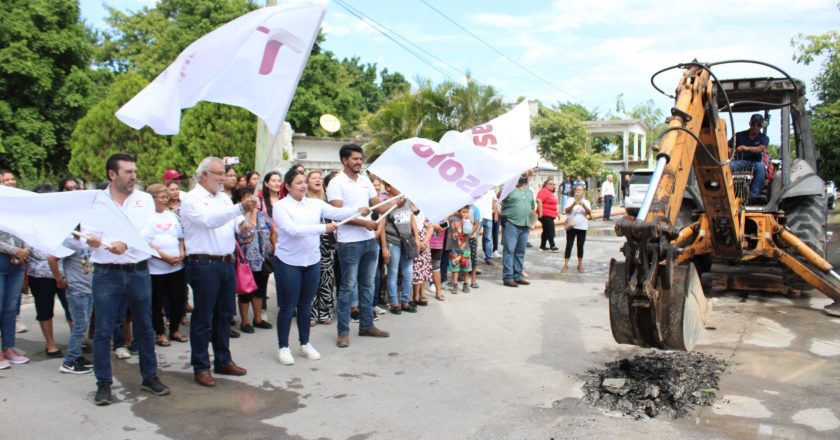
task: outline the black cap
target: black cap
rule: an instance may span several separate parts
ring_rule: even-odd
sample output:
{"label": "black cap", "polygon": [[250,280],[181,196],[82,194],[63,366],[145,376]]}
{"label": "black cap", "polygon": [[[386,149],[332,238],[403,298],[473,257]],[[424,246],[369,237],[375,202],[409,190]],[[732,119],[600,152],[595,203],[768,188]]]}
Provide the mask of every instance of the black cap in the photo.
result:
{"label": "black cap", "polygon": [[750,119],[749,123],[751,125],[755,124],[762,125],[764,121],[764,117],[760,114],[753,114]]}

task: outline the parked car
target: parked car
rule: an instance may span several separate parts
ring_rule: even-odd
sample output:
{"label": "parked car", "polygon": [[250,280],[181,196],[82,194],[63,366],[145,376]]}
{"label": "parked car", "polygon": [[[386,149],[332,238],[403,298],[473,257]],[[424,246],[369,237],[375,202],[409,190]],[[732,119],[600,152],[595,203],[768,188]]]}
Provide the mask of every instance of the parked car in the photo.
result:
{"label": "parked car", "polygon": [[628,215],[636,216],[646,194],[653,171],[652,169],[642,169],[633,171],[629,184],[628,194],[625,198],[625,208]]}
{"label": "parked car", "polygon": [[832,181],[827,181],[825,185],[826,189],[826,195],[828,207],[829,211],[835,209],[836,193],[836,184]]}

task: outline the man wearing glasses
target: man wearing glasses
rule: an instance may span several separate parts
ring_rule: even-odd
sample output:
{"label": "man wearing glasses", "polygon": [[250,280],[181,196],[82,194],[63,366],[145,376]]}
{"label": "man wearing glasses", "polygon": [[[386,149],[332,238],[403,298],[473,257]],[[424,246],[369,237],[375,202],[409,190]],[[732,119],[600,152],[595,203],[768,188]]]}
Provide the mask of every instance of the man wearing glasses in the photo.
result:
{"label": "man wearing glasses", "polygon": [[214,387],[216,382],[210,372],[208,345],[212,343],[214,355],[213,371],[217,374],[241,376],[246,374],[246,370],[233,362],[229,346],[230,330],[229,324],[235,310],[235,269],[234,265],[235,237],[235,228],[240,227],[246,232],[250,226],[244,219],[243,214],[248,214],[256,207],[255,198],[248,198],[235,205],[224,192],[225,166],[221,158],[207,157],[199,164],[196,174],[197,186],[182,200],[181,213],[184,230],[186,253],[186,277],[194,292],[194,304],[190,328],[191,359],[196,383],[208,387]]}
{"label": "man wearing glasses", "polygon": [[763,160],[763,155],[769,143],[769,138],[761,132],[764,122],[764,117],[760,114],[753,114],[749,120],[750,129],[735,133],[735,160],[732,161],[732,170],[753,170],[753,179],[751,185],[751,198],[761,198],[766,176],[766,170]]}

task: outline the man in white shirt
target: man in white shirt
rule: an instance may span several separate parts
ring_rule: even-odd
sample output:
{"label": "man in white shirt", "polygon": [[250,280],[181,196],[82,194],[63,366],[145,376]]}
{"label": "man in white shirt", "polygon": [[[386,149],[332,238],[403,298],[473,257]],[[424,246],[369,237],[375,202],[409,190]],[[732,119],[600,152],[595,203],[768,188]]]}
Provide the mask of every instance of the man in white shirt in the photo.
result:
{"label": "man in white shirt", "polygon": [[606,179],[603,183],[601,189],[601,200],[604,206],[603,220],[608,221],[610,220],[610,215],[612,203],[613,199],[615,195],[615,188],[613,182],[613,175],[607,175]]}
{"label": "man in white shirt", "polygon": [[[349,327],[351,303],[354,296],[358,295],[360,310],[359,336],[388,337],[388,332],[376,328],[373,323],[374,315],[373,309],[375,276],[380,248],[375,236],[376,223],[369,216],[352,220],[337,230],[337,249],[341,272],[339,283],[337,311],[338,319],[337,329],[338,335],[336,343],[338,347],[349,347]],[[378,204],[380,200],[378,193],[368,177],[361,174],[363,159],[363,149],[355,144],[347,144],[341,147],[339,154],[344,169],[331,180],[327,190],[327,199],[332,206],[359,208]],[[376,211],[383,212],[393,205],[387,204]],[[400,199],[397,205],[401,207],[405,199]]]}
{"label": "man in white shirt", "polygon": [[[91,260],[94,264],[92,287],[96,317],[93,351],[94,372],[97,380],[97,391],[94,398],[95,405],[110,405],[112,398],[111,392],[112,376],[110,358],[111,340],[120,304],[126,300],[132,311],[135,344],[138,348],[140,360],[139,365],[142,378],[142,388],[157,395],[169,395],[169,388],[161,383],[157,376],[157,364],[151,316],[151,280],[148,268],[149,254],[128,252],[128,245],[117,237],[110,237],[96,231],[84,230],[91,237],[86,241],[91,248]],[[103,192],[126,216],[138,231],[143,227],[147,218],[155,212],[153,199],[149,194],[134,189],[137,177],[136,159],[130,154],[114,154],[107,160],[106,168],[110,184]],[[102,243],[109,243],[107,248]]]}
{"label": "man in white shirt", "polygon": [[195,380],[199,385],[211,387],[216,383],[210,372],[208,344],[212,342],[214,354],[214,373],[240,376],[246,374],[246,370],[233,362],[229,348],[230,322],[235,312],[235,290],[236,276],[234,263],[235,227],[249,228],[242,215],[249,213],[256,207],[255,198],[248,198],[235,206],[224,192],[225,171],[223,161],[216,157],[207,157],[199,164],[196,174],[197,185],[182,201],[180,210],[185,233],[187,280],[193,290],[194,304],[190,326],[191,364],[194,370]]}

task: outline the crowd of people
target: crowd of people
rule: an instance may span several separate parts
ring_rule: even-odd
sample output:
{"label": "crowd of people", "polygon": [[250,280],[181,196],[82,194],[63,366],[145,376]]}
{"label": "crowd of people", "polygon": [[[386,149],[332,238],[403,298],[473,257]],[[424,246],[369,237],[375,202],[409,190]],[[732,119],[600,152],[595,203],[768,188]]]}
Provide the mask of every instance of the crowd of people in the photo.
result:
{"label": "crowd of people", "polygon": [[[31,289],[48,357],[63,359],[58,370],[70,374],[94,373],[97,389],[93,401],[98,405],[111,404],[111,356],[122,359],[138,355],[143,389],[156,395],[167,395],[171,390],[158,379],[156,350],[177,343],[189,343],[195,383],[215,387],[215,375],[245,375],[248,371],[234,361],[228,338],[272,328],[277,334],[277,360],[284,365],[294,364],[296,356],[316,361],[321,355],[309,340],[311,327],[336,323],[336,346],[349,347],[351,322],[358,322],[358,337],[389,338],[389,333],[375,325],[381,314],[415,313],[428,304],[427,289],[434,291],[434,298],[445,303],[445,294],[465,293],[477,288],[479,242],[485,265],[495,265],[494,258],[503,258],[505,285],[529,285],[523,276],[524,250],[535,202],[524,175],[514,197],[499,202],[494,191],[452,214],[446,222],[433,223],[395,187],[363,171],[363,149],[350,143],[339,151],[342,169],[327,174],[295,165],[286,173],[239,172],[221,158],[207,157],[197,166],[193,188],[185,193],[187,177],[172,168],[143,190],[137,188],[137,161],[130,154],[115,154],[106,161],[107,182],[95,186],[119,208],[155,255],[130,247],[124,240],[82,222],[62,244],[73,254],[61,257],[41,253],[10,233],[0,231],[0,331],[2,339],[1,370],[30,361],[14,347],[22,292]],[[64,353],[53,336],[53,312],[56,297],[63,307],[71,336]],[[40,184],[36,192],[85,190],[82,180],[70,177],[53,186]],[[274,323],[267,318],[268,284],[273,273],[278,313]],[[14,174],[0,170],[2,185],[17,186]],[[293,320],[296,324],[299,347],[293,352],[289,338]],[[500,229],[504,253],[499,253]]]}

